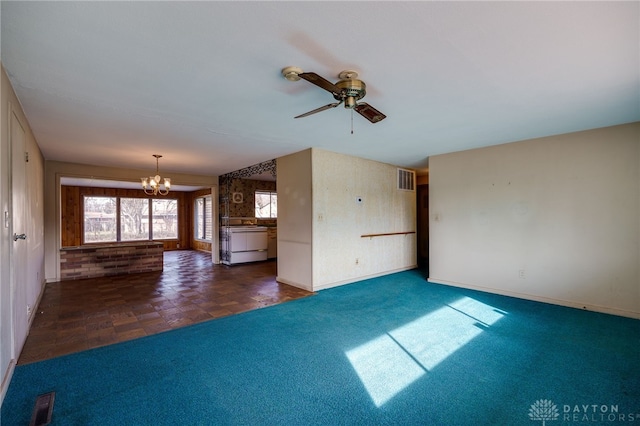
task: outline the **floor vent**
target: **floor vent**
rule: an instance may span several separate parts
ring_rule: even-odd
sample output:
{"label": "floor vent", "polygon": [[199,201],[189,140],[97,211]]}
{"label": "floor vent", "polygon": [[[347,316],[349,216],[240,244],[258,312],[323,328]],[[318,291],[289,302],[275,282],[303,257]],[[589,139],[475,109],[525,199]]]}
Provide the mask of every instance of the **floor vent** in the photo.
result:
{"label": "floor vent", "polygon": [[41,426],[50,424],[53,408],[55,396],[55,392],[49,392],[51,393],[44,394],[37,397],[31,417],[30,426]]}
{"label": "floor vent", "polygon": [[410,170],[398,168],[398,179],[397,181],[399,190],[403,190],[414,191],[415,189],[415,172]]}

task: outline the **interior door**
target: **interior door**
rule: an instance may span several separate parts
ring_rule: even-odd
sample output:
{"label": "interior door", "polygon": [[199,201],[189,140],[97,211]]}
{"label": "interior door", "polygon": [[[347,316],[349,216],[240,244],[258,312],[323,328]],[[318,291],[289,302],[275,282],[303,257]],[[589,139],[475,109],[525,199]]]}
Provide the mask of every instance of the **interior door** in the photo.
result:
{"label": "interior door", "polygon": [[14,323],[13,330],[13,355],[17,357],[23,345],[27,335],[28,329],[27,294],[27,260],[26,226],[26,216],[25,212],[26,198],[25,130],[16,116],[12,111],[10,125],[11,136],[10,145],[12,162],[11,163],[11,184],[12,202],[11,227],[10,232],[13,237],[11,253],[11,284],[13,319]]}

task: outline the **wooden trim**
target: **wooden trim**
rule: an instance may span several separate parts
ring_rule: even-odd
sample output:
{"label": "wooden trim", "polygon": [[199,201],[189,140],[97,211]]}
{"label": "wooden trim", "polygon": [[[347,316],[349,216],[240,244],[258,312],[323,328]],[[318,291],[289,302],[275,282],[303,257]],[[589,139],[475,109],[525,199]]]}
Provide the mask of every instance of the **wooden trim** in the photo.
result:
{"label": "wooden trim", "polygon": [[414,234],[417,232],[413,231],[407,231],[403,232],[386,233],[370,234],[366,234],[360,236],[363,238],[370,238],[383,236],[402,235]]}

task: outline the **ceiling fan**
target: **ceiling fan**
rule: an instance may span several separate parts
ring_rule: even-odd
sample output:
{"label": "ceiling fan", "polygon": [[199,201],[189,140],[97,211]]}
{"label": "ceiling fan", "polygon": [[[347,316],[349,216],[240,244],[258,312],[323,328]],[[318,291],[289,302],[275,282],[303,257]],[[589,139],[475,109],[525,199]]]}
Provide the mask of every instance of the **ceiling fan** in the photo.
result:
{"label": "ceiling fan", "polygon": [[296,81],[303,79],[331,93],[337,102],[331,103],[303,114],[299,115],[293,118],[301,118],[329,109],[334,108],[344,103],[344,108],[354,110],[372,123],[376,123],[387,117],[384,114],[365,102],[357,102],[366,95],[366,86],[364,82],[358,79],[358,72],[351,70],[347,70],[340,72],[338,76],[341,79],[335,84],[315,73],[311,72],[303,72],[303,70],[297,67],[290,66],[283,69],[282,73],[285,78],[290,81]]}

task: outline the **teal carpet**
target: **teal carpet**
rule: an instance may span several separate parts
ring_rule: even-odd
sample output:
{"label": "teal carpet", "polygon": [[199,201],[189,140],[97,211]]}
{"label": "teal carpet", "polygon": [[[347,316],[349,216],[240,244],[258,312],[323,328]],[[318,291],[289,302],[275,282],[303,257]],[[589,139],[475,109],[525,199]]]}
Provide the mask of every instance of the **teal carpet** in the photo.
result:
{"label": "teal carpet", "polygon": [[36,396],[56,391],[52,425],[519,425],[640,424],[640,321],[427,283],[420,270],[413,270],[323,291],[318,295],[137,340],[17,367],[1,411],[1,426],[28,425]]}

